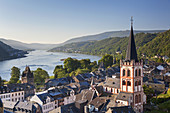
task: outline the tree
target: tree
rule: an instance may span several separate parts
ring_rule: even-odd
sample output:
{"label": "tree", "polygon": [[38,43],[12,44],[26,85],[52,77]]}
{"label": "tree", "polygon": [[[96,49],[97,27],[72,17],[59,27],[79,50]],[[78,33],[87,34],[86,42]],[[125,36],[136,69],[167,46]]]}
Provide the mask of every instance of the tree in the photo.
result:
{"label": "tree", "polygon": [[163,63],[164,62],[162,58],[160,58],[156,61],[159,63]]}
{"label": "tree", "polygon": [[108,54],[105,55],[98,61],[100,65],[101,62],[103,62],[105,67],[107,68],[108,66],[112,66],[113,64],[113,56]]}
{"label": "tree", "polygon": [[77,69],[75,73],[77,73],[74,75],[84,74],[90,72],[90,70],[88,69]]}
{"label": "tree", "polygon": [[20,69],[14,66],[14,67],[11,68],[11,77],[9,83],[10,84],[17,83],[18,79],[19,81],[20,75]]}
{"label": "tree", "polygon": [[89,69],[90,67],[90,62],[91,64],[90,59],[83,59],[81,61],[80,59],[81,68],[83,69],[87,69],[85,68]]}
{"label": "tree", "polygon": [[67,71],[67,72],[71,73],[70,72],[74,71],[80,67],[80,63],[77,59],[73,59],[71,57],[67,58],[64,62],[64,67]]}
{"label": "tree", "polygon": [[41,83],[41,85],[46,81],[44,80],[49,78],[49,77],[48,73],[44,70],[41,68],[37,68],[37,70],[33,71],[34,75],[34,82],[36,85],[40,85]]}

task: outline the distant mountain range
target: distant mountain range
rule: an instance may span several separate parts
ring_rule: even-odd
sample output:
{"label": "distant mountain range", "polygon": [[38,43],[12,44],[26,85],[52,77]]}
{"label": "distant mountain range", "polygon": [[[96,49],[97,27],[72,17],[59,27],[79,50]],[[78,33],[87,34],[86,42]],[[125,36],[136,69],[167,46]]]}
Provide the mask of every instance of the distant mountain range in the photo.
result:
{"label": "distant mountain range", "polygon": [[[49,44],[33,43],[29,43],[31,44],[20,42],[21,41],[10,40],[2,38],[0,38],[0,42],[1,41],[6,44],[11,46],[12,47],[16,49],[23,50],[37,49],[40,50],[48,50],[56,47],[63,46],[63,45],[75,42],[80,42],[94,40],[100,40],[105,39],[111,37],[123,37],[128,36],[130,31],[128,30],[124,30],[126,31],[114,31],[106,32],[94,35],[83,36],[81,37],[73,38],[64,42],[65,43],[57,44]],[[137,30],[133,32],[136,33],[134,34],[143,32],[146,33],[150,33],[163,32],[166,30]]]}
{"label": "distant mountain range", "polygon": [[[73,38],[69,40],[67,40],[67,41],[63,43],[64,44],[62,45],[71,43],[76,42],[88,41],[93,40],[101,40],[112,37],[124,37],[129,36],[130,30],[127,30],[123,31],[114,31],[106,32],[94,35],[83,36],[81,37]],[[134,30],[134,34],[141,33],[155,33],[167,31],[165,30]]]}
{"label": "distant mountain range", "polygon": [[[107,38],[102,40],[96,41],[92,41],[76,42],[64,45],[64,46],[57,47],[50,50],[48,51],[55,52],[69,52],[80,53],[97,55],[112,54],[116,54],[116,52],[121,51],[124,55],[128,44],[128,41],[129,37],[122,37],[123,38],[117,37],[110,37],[112,38]],[[153,56],[157,54],[164,55],[168,55],[166,56],[170,57],[170,30],[168,30],[168,31],[160,33],[139,33],[135,35],[135,40],[138,54],[142,55],[141,54],[143,53],[147,55],[148,56]],[[129,34],[127,35],[129,36]]]}
{"label": "distant mountain range", "polygon": [[0,42],[1,41],[6,44],[11,46],[12,47],[16,49],[23,50],[32,50],[36,49],[39,50],[43,50],[43,49],[47,50],[51,48],[55,47],[59,44],[47,44],[33,43],[30,44],[21,42],[20,41],[10,40],[2,38],[0,38]]}
{"label": "distant mountain range", "polygon": [[12,48],[12,47],[0,41],[0,61],[11,59],[17,58],[24,57],[24,55],[28,52],[20,50]]}

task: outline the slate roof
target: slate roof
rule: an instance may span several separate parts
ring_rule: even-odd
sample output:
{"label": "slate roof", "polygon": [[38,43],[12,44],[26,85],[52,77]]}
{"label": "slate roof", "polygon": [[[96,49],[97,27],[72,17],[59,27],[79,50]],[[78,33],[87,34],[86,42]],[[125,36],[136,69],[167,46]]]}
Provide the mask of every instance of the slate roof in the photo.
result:
{"label": "slate roof", "polygon": [[3,100],[2,100],[4,107],[4,108],[8,108],[13,109],[18,102],[9,101]]}
{"label": "slate roof", "polygon": [[128,44],[126,54],[126,61],[130,61],[133,60],[138,61],[137,56],[136,48],[135,43],[133,31],[133,27],[131,24],[131,30]]}
{"label": "slate roof", "polygon": [[116,88],[120,89],[120,78],[111,78],[107,77],[106,81],[104,82],[104,86],[109,87]]}
{"label": "slate roof", "polygon": [[46,101],[47,97],[48,97],[52,100],[54,99],[50,96],[51,95],[47,93],[43,93],[41,94],[37,94],[37,96],[44,104]]}
{"label": "slate roof", "polygon": [[76,97],[76,101],[85,100],[87,100],[89,102],[93,100],[93,98],[97,97],[96,92],[94,90],[90,90],[86,89],[87,90],[82,90],[81,93],[77,94]]}
{"label": "slate roof", "polygon": [[118,100],[130,101],[129,100],[131,96],[133,99],[133,93],[121,92],[120,92],[116,98]]}
{"label": "slate roof", "polygon": [[121,107],[110,107],[110,108],[112,112],[113,113],[136,113],[133,109],[132,107],[128,106],[123,106]]}
{"label": "slate roof", "polygon": [[33,105],[34,103],[30,101],[28,102],[23,102],[19,101],[16,105],[15,107],[17,108],[31,110],[32,112]]}
{"label": "slate roof", "polygon": [[32,85],[27,83],[21,84],[17,84],[19,83],[15,84],[7,84],[3,86],[6,87],[8,91],[6,92],[13,92],[20,91],[33,90],[35,89],[35,86]]}
{"label": "slate roof", "polygon": [[93,105],[97,108],[102,107],[100,106],[104,105],[105,102],[106,104],[106,99],[100,97],[96,97],[96,98],[92,100],[92,101],[88,104]]}
{"label": "slate roof", "polygon": [[80,113],[80,110],[75,107],[75,103],[71,103],[71,104],[64,105],[57,108],[49,112],[50,113],[59,113],[57,112],[62,113]]}

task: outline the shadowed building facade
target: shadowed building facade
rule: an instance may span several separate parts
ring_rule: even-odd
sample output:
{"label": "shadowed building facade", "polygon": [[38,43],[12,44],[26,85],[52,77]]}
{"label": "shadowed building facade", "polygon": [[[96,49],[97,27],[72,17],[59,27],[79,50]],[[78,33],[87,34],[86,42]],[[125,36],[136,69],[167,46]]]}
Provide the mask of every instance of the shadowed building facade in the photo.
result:
{"label": "shadowed building facade", "polygon": [[23,84],[24,83],[28,83],[29,84],[34,85],[34,80],[33,71],[32,73],[29,67],[30,66],[26,66],[25,71],[23,71],[21,78],[21,83]]}

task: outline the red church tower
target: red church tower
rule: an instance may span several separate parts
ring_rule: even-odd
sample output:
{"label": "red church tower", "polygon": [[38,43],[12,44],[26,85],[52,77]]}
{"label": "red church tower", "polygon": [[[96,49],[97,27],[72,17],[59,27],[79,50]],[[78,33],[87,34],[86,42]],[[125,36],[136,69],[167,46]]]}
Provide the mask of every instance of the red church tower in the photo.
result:
{"label": "red church tower", "polygon": [[120,60],[120,91],[126,93],[131,93],[133,95],[131,99],[130,100],[130,104],[134,109],[137,112],[143,112],[143,104],[144,94],[142,86],[143,86],[143,61],[139,61],[137,57],[137,55],[135,43],[133,31],[133,21],[131,17],[131,28],[129,40],[127,49],[126,54],[126,59],[124,60]]}

